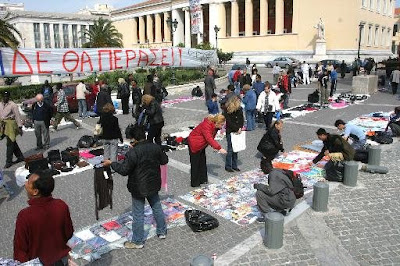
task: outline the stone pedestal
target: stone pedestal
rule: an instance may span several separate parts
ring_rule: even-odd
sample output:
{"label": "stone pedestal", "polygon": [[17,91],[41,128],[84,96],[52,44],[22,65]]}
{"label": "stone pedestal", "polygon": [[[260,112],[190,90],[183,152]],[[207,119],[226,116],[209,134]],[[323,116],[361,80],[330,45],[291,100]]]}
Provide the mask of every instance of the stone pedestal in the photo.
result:
{"label": "stone pedestal", "polygon": [[358,76],[353,77],[352,84],[352,93],[355,94],[372,94],[378,91],[378,76],[374,75],[360,75]]}
{"label": "stone pedestal", "polygon": [[326,51],[326,40],[322,39],[317,39],[316,42],[315,50],[315,54],[313,56],[313,60],[317,60],[318,61],[323,60],[327,58]]}

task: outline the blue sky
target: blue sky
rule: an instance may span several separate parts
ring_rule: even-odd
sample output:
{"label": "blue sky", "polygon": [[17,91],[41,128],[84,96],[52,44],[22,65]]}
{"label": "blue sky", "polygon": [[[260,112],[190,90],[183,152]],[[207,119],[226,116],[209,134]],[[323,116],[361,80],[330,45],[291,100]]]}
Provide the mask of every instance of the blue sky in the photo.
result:
{"label": "blue sky", "polygon": [[[93,7],[95,3],[106,3],[111,5],[115,7],[115,8],[119,8],[131,5],[140,2],[147,1],[145,0],[66,0],[62,1],[58,0],[4,0],[0,2],[4,2],[18,3],[25,2],[25,10],[36,11],[59,12],[75,12],[80,9],[85,8],[85,6]],[[396,0],[396,7],[400,7],[400,0]]]}
{"label": "blue sky", "polygon": [[9,3],[25,3],[25,10],[33,11],[56,12],[74,12],[78,11],[86,6],[93,8],[95,3],[99,3],[110,4],[116,8],[120,8],[131,5],[136,3],[146,1],[144,0],[62,0],[64,1],[56,0],[5,0],[1,1],[0,2]]}

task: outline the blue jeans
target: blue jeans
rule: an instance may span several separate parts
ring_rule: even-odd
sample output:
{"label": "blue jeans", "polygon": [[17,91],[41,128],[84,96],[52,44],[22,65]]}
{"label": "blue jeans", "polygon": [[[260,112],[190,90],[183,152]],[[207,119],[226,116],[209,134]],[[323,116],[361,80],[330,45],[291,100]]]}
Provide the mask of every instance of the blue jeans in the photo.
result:
{"label": "blue jeans", "polygon": [[245,114],[246,114],[247,125],[247,129],[245,130],[250,131],[251,131],[255,129],[255,109],[253,110],[246,110]]}
{"label": "blue jeans", "polygon": [[79,117],[86,117],[87,115],[87,107],[86,100],[84,99],[78,99],[78,113]]}
{"label": "blue jeans", "polygon": [[286,96],[284,100],[283,106],[284,104],[283,108],[286,109],[288,108],[288,106],[290,94],[288,93],[283,94]]}
{"label": "blue jeans", "polygon": [[226,134],[227,140],[227,153],[226,157],[225,168],[229,168],[233,169],[237,168],[238,153],[237,152],[233,152],[231,137],[231,134],[229,133]]}
{"label": "blue jeans", "polygon": [[240,95],[241,88],[240,87],[240,83],[239,82],[235,82],[234,85],[235,90],[234,91],[235,95]]}
{"label": "blue jeans", "polygon": [[[136,198],[132,197],[132,215],[133,219],[132,230],[133,235],[132,236],[132,242],[139,245],[145,243],[144,234],[144,214],[145,198]],[[158,193],[146,197],[152,209],[153,213],[157,226],[156,231],[157,235],[165,235],[167,232],[167,228],[163,211]]]}

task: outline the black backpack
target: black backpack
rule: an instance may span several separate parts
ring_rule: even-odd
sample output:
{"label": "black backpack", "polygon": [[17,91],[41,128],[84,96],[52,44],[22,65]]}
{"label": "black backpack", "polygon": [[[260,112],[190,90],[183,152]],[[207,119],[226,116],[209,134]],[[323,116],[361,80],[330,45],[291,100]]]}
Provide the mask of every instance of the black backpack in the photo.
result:
{"label": "black backpack", "polygon": [[376,132],[376,134],[374,138],[374,142],[375,141],[381,144],[389,144],[393,143],[393,138],[386,132]]}

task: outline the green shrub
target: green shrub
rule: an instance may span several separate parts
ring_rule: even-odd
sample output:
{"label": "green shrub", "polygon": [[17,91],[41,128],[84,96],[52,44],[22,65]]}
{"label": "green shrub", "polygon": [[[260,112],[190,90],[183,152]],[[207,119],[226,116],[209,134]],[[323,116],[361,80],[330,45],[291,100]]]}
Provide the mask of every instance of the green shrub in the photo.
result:
{"label": "green shrub", "polygon": [[41,84],[36,85],[18,86],[14,86],[4,87],[0,88],[0,94],[1,94],[5,91],[9,91],[10,93],[11,99],[16,102],[18,102],[22,100],[29,99],[35,97],[36,95],[37,94],[41,92],[42,84]]}

